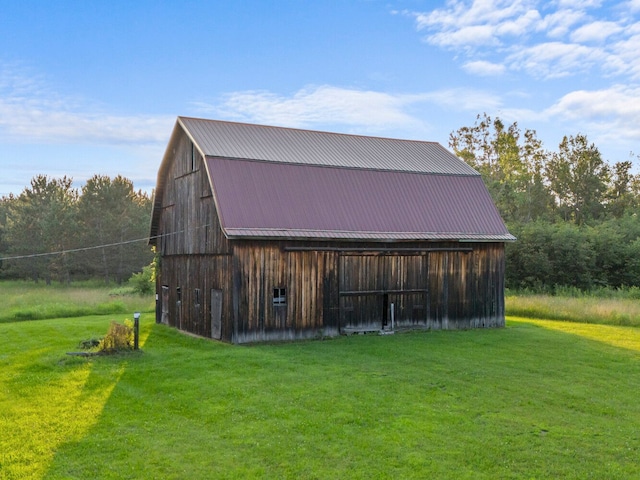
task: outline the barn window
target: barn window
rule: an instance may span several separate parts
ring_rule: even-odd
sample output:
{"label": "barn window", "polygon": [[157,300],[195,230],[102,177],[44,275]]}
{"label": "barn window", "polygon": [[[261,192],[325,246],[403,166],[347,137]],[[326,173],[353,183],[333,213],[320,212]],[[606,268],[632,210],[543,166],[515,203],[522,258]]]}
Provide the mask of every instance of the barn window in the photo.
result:
{"label": "barn window", "polygon": [[274,288],[273,293],[273,304],[276,305],[286,305],[286,289],[284,288]]}
{"label": "barn window", "polygon": [[196,167],[197,165],[196,160],[196,156],[195,147],[192,141],[191,143],[191,159],[190,157],[191,163],[191,172],[192,172],[196,171]]}

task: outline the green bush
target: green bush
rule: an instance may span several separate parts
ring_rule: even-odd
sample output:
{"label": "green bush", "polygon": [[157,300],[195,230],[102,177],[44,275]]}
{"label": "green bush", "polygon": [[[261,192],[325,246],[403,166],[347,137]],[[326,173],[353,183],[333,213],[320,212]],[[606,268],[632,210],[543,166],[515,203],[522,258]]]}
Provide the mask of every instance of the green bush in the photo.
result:
{"label": "green bush", "polygon": [[133,292],[142,295],[148,295],[154,293],[154,265],[153,263],[144,267],[141,272],[134,273],[129,280],[129,283]]}
{"label": "green bush", "polygon": [[523,224],[511,224],[509,229],[519,240],[506,245],[506,286],[511,289],[553,293],[560,288],[575,288],[585,292],[600,288],[621,289],[640,285],[640,223],[634,216],[600,223],[592,226],[584,225],[580,226],[566,222],[550,223],[540,221]]}

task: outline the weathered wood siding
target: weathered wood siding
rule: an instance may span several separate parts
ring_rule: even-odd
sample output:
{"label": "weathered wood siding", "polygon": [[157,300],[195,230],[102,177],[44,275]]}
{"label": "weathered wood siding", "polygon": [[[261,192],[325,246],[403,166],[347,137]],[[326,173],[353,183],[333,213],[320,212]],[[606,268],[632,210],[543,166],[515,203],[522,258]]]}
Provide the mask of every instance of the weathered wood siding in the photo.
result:
{"label": "weathered wood siding", "polygon": [[232,341],[233,326],[232,321],[232,268],[231,245],[224,235],[219,224],[214,201],[203,159],[188,137],[182,134],[174,145],[173,161],[168,170],[159,223],[157,248],[161,258],[156,290],[158,294],[157,315],[158,321],[166,320],[169,325],[201,336],[212,337],[211,303],[212,289],[222,292],[222,313],[219,326],[220,340]]}
{"label": "weathered wood siding", "polygon": [[429,254],[429,311],[426,327],[436,329],[450,329],[504,326],[504,244],[473,244],[473,252],[433,252]]}
{"label": "weathered wood siding", "polygon": [[[415,252],[394,251],[392,246],[328,244],[304,247],[294,242],[234,242],[234,328],[233,341],[237,343],[297,339],[362,330],[374,330],[391,327],[392,316],[395,328],[453,329],[504,326],[504,249],[502,244],[478,244],[462,247],[457,244],[415,244]],[[274,289],[286,290],[286,304],[274,304]]]}
{"label": "weathered wood siding", "polygon": [[[310,251],[287,251],[281,242],[239,242],[234,242],[234,288],[236,328],[234,334],[234,342],[239,343],[273,340],[286,340],[308,338],[321,335],[338,335],[338,325],[329,300],[334,288],[337,261],[337,254],[332,252]],[[274,289],[284,290],[286,297],[284,304],[274,304]]]}
{"label": "weathered wood siding", "polygon": [[174,160],[168,171],[162,201],[162,209],[159,225],[159,250],[164,255],[196,254],[217,253],[230,253],[230,244],[222,232],[216,212],[215,204],[203,159],[188,137],[184,134],[178,140],[175,147]]}
{"label": "weathered wood siding", "polygon": [[222,312],[219,339],[231,342],[233,330],[232,305],[232,291],[230,279],[230,274],[232,270],[232,258],[228,255],[174,255],[163,257],[161,261],[161,272],[158,281],[160,295],[164,285],[168,290],[167,314],[166,318],[169,325],[204,337],[212,338],[211,298],[212,290],[222,291]]}
{"label": "weathered wood siding", "polygon": [[390,328],[393,319],[394,326],[417,324],[426,322],[427,264],[427,255],[418,253],[411,255],[390,252],[380,253],[373,252],[366,254],[342,254],[340,260],[340,315],[342,329],[367,330]]}

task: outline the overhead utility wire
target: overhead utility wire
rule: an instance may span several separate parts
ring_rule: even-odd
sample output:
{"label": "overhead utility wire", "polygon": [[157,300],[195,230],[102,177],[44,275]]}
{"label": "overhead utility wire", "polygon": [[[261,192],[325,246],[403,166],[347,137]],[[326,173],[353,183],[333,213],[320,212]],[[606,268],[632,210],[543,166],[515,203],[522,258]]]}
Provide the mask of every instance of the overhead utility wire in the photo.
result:
{"label": "overhead utility wire", "polygon": [[[82,247],[52,252],[37,253],[20,255],[5,257],[0,257],[0,261],[33,258],[49,256],[66,254],[105,248],[151,240],[182,233],[192,229],[184,229],[179,231],[143,238],[112,243],[88,247]],[[210,226],[209,224],[192,228],[195,229],[193,230]]]}

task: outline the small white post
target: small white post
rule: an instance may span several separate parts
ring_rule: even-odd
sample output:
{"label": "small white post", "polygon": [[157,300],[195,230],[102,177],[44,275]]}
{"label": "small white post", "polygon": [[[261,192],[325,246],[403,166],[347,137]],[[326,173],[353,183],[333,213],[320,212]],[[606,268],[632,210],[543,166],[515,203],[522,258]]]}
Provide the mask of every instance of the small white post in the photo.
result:
{"label": "small white post", "polygon": [[134,350],[138,350],[139,348],[139,324],[140,312],[135,312],[134,315]]}
{"label": "small white post", "polygon": [[390,307],[391,317],[391,328],[392,332],[394,330],[394,326],[395,308],[394,303],[391,303]]}

